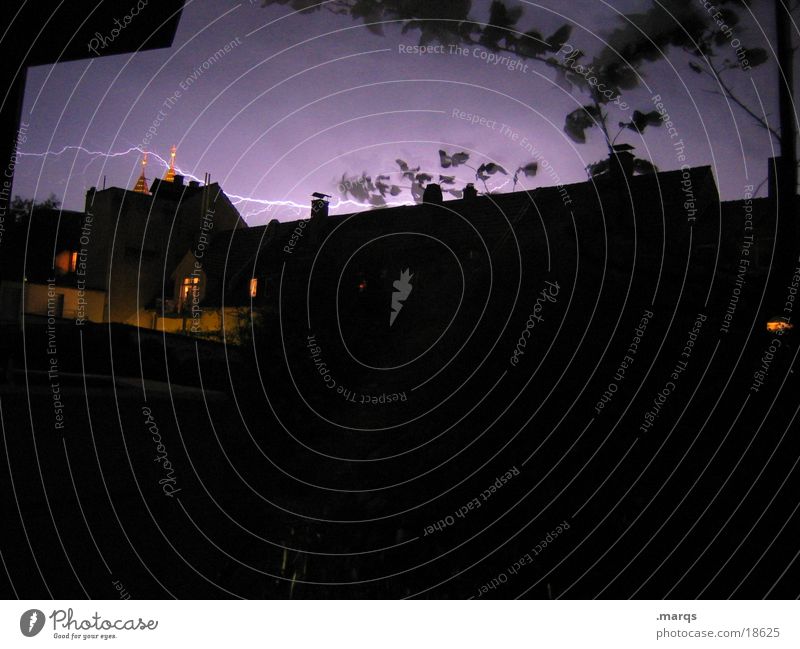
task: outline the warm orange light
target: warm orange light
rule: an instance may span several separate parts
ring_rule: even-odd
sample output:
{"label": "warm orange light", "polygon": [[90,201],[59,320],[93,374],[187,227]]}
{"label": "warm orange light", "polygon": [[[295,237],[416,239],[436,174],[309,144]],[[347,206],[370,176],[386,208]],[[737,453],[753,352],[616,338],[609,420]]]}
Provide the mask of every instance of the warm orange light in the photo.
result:
{"label": "warm orange light", "polygon": [[70,272],[75,272],[77,268],[77,263],[78,253],[77,251],[73,251],[70,258]]}
{"label": "warm orange light", "polygon": [[250,297],[254,299],[257,295],[258,279],[256,278],[251,278],[250,283]]}
{"label": "warm orange light", "polygon": [[63,250],[56,255],[54,267],[60,276],[74,271],[74,267],[72,261],[74,252]]}
{"label": "warm orange light", "polygon": [[190,297],[194,300],[199,301],[199,285],[200,281],[198,276],[186,276],[183,280],[180,295],[180,301],[179,308],[182,310],[187,307]]}
{"label": "warm orange light", "polygon": [[358,286],[359,291],[362,292],[366,290],[367,286],[367,281],[362,279]]}
{"label": "warm orange light", "polygon": [[766,326],[768,332],[781,332],[793,329],[793,324],[780,319],[775,318],[768,321]]}

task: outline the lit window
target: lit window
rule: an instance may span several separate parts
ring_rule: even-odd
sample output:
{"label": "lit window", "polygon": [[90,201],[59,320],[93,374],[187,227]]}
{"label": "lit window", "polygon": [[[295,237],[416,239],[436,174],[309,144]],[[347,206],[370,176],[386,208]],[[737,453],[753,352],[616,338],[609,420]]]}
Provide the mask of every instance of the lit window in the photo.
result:
{"label": "lit window", "polygon": [[249,293],[251,298],[255,298],[257,296],[258,282],[258,278],[251,278],[249,288]]}
{"label": "lit window", "polygon": [[77,267],[77,252],[67,250],[63,250],[56,254],[54,267],[58,274],[62,275],[75,272]]}
{"label": "lit window", "polygon": [[199,297],[198,293],[199,289],[199,276],[186,276],[183,280],[180,296],[180,308],[182,309],[187,306],[191,298],[198,299]]}
{"label": "lit window", "polygon": [[781,318],[773,318],[768,321],[766,325],[767,331],[771,332],[775,332],[782,333],[785,331],[793,329],[793,324]]}

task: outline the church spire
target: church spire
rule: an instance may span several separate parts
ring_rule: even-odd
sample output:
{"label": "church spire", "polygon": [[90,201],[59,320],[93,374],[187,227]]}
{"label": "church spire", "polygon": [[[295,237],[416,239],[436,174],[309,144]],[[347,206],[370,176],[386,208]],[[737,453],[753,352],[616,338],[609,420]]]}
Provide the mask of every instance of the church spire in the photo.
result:
{"label": "church spire", "polygon": [[170,162],[169,167],[164,176],[163,180],[169,182],[173,182],[175,174],[175,168],[176,146],[172,145],[170,153]]}
{"label": "church spire", "polygon": [[133,190],[134,192],[141,193],[148,195],[150,194],[148,187],[147,180],[145,174],[145,169],[147,162],[147,152],[144,152],[141,162],[141,173],[137,181]]}

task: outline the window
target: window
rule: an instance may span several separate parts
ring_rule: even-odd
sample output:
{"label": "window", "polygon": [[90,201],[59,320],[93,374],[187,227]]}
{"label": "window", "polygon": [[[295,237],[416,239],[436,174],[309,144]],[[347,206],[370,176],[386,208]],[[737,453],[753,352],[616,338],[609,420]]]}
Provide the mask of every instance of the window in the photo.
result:
{"label": "window", "polygon": [[180,303],[179,308],[182,310],[188,307],[192,301],[199,301],[199,284],[200,278],[197,276],[186,276],[183,280],[180,292]]}
{"label": "window", "polygon": [[63,250],[56,255],[54,267],[56,271],[59,275],[64,275],[68,273],[73,273],[77,270],[78,253],[77,251]]}
{"label": "window", "polygon": [[258,278],[251,278],[249,286],[249,293],[251,298],[255,298],[257,296],[258,288]]}

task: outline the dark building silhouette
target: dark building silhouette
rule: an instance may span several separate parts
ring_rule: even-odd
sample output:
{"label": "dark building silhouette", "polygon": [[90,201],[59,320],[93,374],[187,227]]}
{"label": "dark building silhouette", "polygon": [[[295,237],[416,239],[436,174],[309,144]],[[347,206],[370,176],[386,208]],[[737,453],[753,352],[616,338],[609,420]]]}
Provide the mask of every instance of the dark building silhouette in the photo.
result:
{"label": "dark building silhouette", "polygon": [[3,320],[15,322],[26,315],[42,316],[48,313],[47,293],[54,293],[56,302],[55,317],[83,322],[111,322],[169,331],[185,331],[188,306],[203,273],[199,268],[194,284],[175,279],[177,263],[188,253],[202,257],[214,237],[215,229],[227,230],[247,226],[217,183],[188,183],[171,167],[165,176],[171,180],[155,179],[148,189],[143,171],[133,191],[115,187],[87,191],[85,212],[35,209],[31,215],[17,211],[13,222],[8,224],[1,262],[0,290]]}

